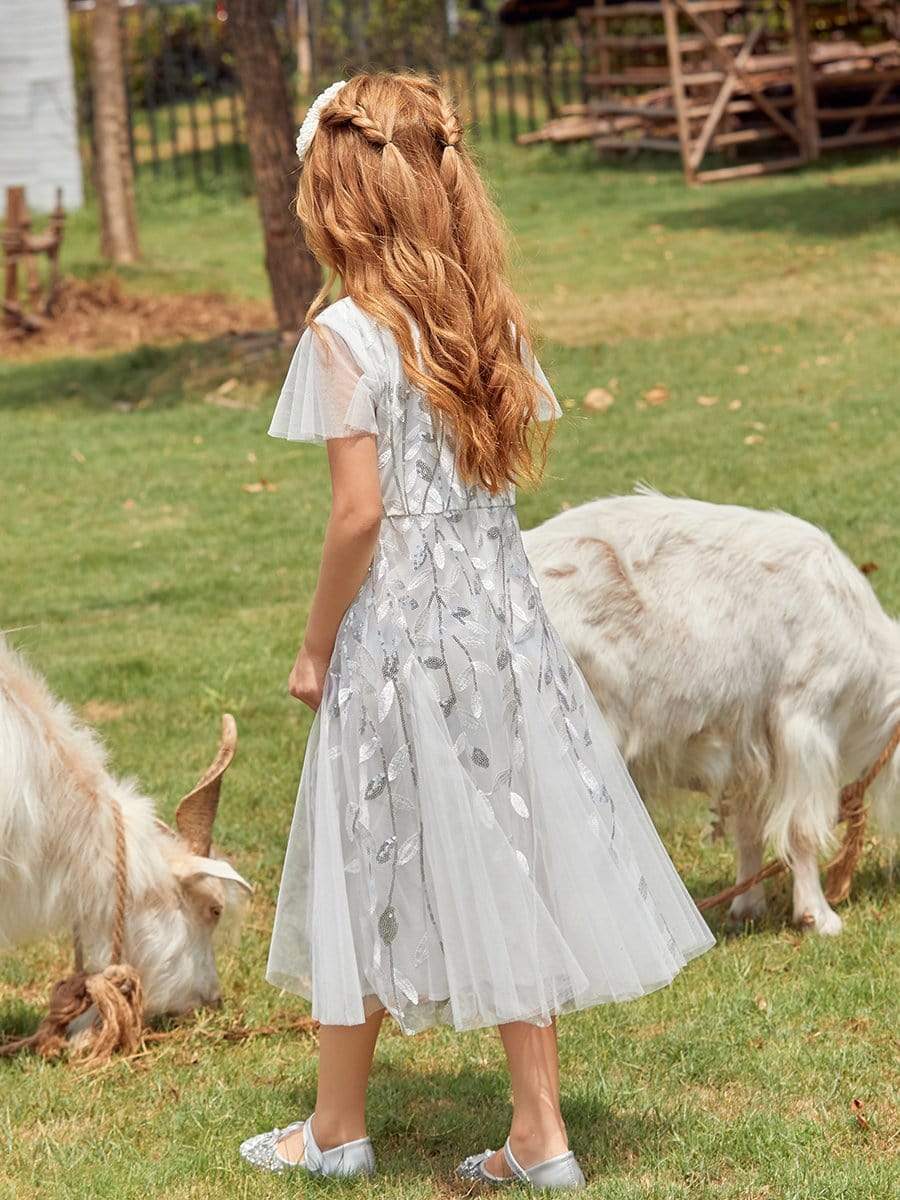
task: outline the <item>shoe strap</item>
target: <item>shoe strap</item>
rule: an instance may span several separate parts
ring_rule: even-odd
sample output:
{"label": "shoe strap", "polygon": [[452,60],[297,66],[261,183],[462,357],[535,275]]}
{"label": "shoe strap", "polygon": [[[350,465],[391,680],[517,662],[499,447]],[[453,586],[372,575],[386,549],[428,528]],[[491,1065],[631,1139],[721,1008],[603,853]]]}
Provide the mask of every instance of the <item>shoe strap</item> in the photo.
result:
{"label": "shoe strap", "polygon": [[325,1164],[324,1155],[317,1143],[312,1130],[313,1113],[304,1121],[304,1153],[302,1163],[308,1170],[314,1173],[322,1173]]}
{"label": "shoe strap", "polygon": [[507,1163],[514,1176],[524,1182],[530,1182],[527,1172],[518,1162],[513,1154],[508,1137],[503,1148],[503,1152]]}
{"label": "shoe strap", "polygon": [[531,1182],[530,1172],[558,1161],[571,1157],[573,1153],[571,1149],[534,1165],[528,1169],[521,1166],[514,1157],[508,1138],[503,1149],[506,1160],[514,1175],[522,1181]]}

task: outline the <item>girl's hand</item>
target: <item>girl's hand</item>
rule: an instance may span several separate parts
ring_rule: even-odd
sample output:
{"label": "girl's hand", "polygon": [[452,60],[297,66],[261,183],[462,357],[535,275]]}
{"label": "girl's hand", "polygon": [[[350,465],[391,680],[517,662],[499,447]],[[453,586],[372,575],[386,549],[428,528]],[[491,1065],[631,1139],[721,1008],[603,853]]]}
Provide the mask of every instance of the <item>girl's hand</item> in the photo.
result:
{"label": "girl's hand", "polygon": [[299,650],[289,678],[289,690],[291,695],[305,704],[314,711],[318,709],[323,695],[325,679],[330,658],[310,653],[304,645]]}

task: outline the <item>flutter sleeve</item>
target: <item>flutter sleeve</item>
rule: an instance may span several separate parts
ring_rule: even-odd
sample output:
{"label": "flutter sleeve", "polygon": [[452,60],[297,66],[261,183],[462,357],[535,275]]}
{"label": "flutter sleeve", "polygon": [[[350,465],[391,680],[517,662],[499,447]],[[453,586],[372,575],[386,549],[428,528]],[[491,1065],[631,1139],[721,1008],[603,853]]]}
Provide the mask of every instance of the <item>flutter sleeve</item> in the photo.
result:
{"label": "flutter sleeve", "polygon": [[542,421],[556,420],[562,416],[562,409],[536,357],[530,351],[526,351],[526,360],[530,360],[530,365],[532,372],[539,387],[539,394],[537,420]]}
{"label": "flutter sleeve", "polygon": [[374,397],[377,382],[360,365],[342,335],[320,323],[318,329],[306,328],[298,343],[282,387],[268,431],[271,436],[300,441],[323,442],[329,439],[377,433]]}
{"label": "flutter sleeve", "polygon": [[[523,363],[532,374],[537,385],[538,403],[536,419],[540,421],[556,420],[562,416],[562,410],[548,380],[530,346],[523,342],[520,346],[520,352]],[[515,326],[511,325],[514,334],[515,336]]]}

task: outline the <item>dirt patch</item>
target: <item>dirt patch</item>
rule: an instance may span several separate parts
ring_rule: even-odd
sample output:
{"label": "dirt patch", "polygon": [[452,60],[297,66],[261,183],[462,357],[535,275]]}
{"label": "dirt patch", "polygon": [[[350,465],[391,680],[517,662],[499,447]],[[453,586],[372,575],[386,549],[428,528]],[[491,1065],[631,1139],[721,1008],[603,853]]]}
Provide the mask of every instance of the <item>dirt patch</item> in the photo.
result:
{"label": "dirt patch", "polygon": [[55,314],[39,332],[29,334],[4,323],[0,324],[0,358],[20,361],[68,355],[85,355],[107,350],[129,350],[141,345],[170,343],[274,328],[272,307],[266,302],[211,294],[186,293],[174,294],[133,293],[126,290],[117,276],[109,274],[87,281],[68,276],[63,282]]}

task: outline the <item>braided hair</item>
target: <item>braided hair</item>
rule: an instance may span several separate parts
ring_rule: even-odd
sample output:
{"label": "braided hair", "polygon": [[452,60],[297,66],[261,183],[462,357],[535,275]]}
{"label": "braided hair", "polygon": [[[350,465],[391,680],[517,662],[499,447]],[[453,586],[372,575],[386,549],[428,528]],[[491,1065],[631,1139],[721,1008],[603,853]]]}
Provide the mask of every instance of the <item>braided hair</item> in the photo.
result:
{"label": "braided hair", "polygon": [[[380,73],[355,75],[321,111],[317,133],[303,162],[296,205],[310,249],[331,273],[306,314],[310,324],[326,302],[336,277],[356,303],[395,335],[409,381],[423,392],[437,418],[449,430],[462,479],[496,493],[508,485],[537,481],[546,457],[548,427],[536,423],[538,399],[524,313],[506,278],[504,239],[500,220],[467,149],[456,105],[431,79],[415,74]],[[420,334],[417,353],[408,319],[414,319]]]}

